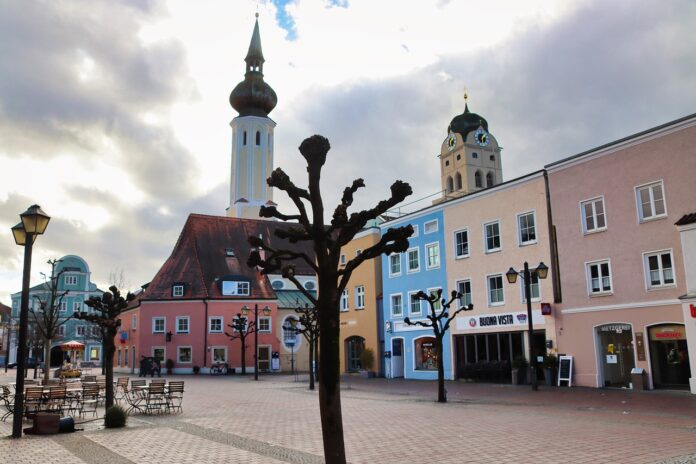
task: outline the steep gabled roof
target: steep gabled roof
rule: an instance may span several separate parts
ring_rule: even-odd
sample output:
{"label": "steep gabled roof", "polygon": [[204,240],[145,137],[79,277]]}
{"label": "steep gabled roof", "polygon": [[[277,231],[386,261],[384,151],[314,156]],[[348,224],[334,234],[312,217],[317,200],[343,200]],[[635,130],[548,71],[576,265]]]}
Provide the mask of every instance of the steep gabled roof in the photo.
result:
{"label": "steep gabled roof", "polygon": [[[291,245],[287,240],[282,240],[275,236],[274,230],[290,227],[282,222],[191,214],[187,219],[171,255],[162,266],[142,296],[142,301],[155,300],[194,299],[275,299],[276,295],[267,277],[245,264],[251,248],[247,241],[249,236],[260,236],[274,248],[287,248],[304,252],[314,260],[314,253],[309,242]],[[230,280],[248,280],[250,284],[250,296],[228,296],[221,293],[221,282],[226,277]],[[296,260],[296,275],[314,275],[313,269],[304,262]],[[172,296],[172,287],[175,283],[184,285],[184,296],[176,298]]]}

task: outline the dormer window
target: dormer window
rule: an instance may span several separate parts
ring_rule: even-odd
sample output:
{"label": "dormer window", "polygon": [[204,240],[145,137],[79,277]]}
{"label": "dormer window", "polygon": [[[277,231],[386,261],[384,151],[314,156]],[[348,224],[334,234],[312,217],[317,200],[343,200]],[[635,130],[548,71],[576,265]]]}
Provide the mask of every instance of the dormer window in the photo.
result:
{"label": "dormer window", "polygon": [[235,254],[233,249],[231,248],[225,248],[225,256],[230,257],[235,257]]}
{"label": "dormer window", "polygon": [[250,293],[250,282],[246,281],[222,281],[222,294],[228,296],[248,296]]}
{"label": "dormer window", "polygon": [[281,280],[274,280],[272,283],[272,285],[273,289],[278,290],[283,289],[285,285],[283,281]]}
{"label": "dormer window", "polygon": [[315,289],[315,282],[311,280],[304,282],[304,288],[307,290],[311,291]]}
{"label": "dormer window", "polygon": [[174,284],[172,288],[172,296],[175,297],[183,297],[184,293],[184,285],[182,284]]}
{"label": "dormer window", "polygon": [[65,285],[76,285],[77,283],[77,276],[75,275],[68,275],[64,276],[64,281]]}

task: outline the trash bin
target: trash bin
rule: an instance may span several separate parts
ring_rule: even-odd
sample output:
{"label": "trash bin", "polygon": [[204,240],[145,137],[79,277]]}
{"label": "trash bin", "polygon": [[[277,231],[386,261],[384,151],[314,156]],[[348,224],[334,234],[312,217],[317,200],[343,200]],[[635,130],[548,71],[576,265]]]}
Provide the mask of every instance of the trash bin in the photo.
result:
{"label": "trash bin", "polygon": [[632,368],[631,375],[632,385],[634,390],[638,390],[640,391],[648,389],[647,384],[647,376],[645,370],[641,368]]}

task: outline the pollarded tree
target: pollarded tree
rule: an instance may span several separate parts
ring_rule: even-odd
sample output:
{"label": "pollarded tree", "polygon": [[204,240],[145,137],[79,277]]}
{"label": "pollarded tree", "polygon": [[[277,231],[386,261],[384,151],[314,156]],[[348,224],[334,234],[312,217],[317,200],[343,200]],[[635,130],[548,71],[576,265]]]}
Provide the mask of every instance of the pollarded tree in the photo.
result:
{"label": "pollarded tree", "polygon": [[[399,180],[392,184],[390,198],[381,201],[373,208],[350,214],[347,209],[352,205],[355,192],[365,184],[362,179],[354,180],[351,186],[345,188],[340,204],[336,207],[330,224],[324,223],[324,207],[320,187],[321,171],[330,147],[329,141],[321,136],[315,135],[302,142],[298,149],[307,162],[308,189],[297,187],[280,168],[274,170],[267,182],[269,186],[285,191],[297,209],[297,214],[286,215],[278,211],[275,206],[261,207],[260,216],[298,222],[286,229],[277,229],[274,234],[282,239],[288,239],[291,244],[306,240],[313,244],[316,261],[305,253],[290,249],[275,249],[258,237],[249,237],[249,243],[253,247],[248,260],[248,266],[258,266],[263,274],[280,272],[302,292],[316,309],[321,336],[319,342],[319,399],[325,459],[327,463],[346,463],[340,395],[339,342],[339,299],[353,272],[364,261],[386,254],[406,251],[408,247],[408,238],[414,232],[411,226],[388,229],[378,242],[339,268],[340,251],[368,222],[377,218],[401,202],[412,193],[411,186]],[[318,274],[318,296],[311,295],[295,277],[292,260],[304,260]],[[262,247],[264,251],[264,258],[259,252]]]}
{"label": "pollarded tree", "polygon": [[438,377],[438,402],[443,403],[447,403],[444,379],[443,339],[450,326],[451,323],[459,312],[473,310],[473,304],[466,305],[462,305],[456,310],[450,314],[448,311],[455,300],[461,299],[462,294],[457,291],[452,291],[450,301],[442,300],[442,288],[429,295],[422,291],[414,295],[414,299],[427,301],[429,305],[429,311],[426,317],[427,321],[423,320],[412,321],[407,317],[403,320],[407,325],[416,326],[429,327],[433,330],[436,341],[436,350]]}
{"label": "pollarded tree", "polygon": [[246,337],[251,334],[255,333],[257,329],[256,326],[255,321],[250,321],[239,312],[233,320],[233,324],[228,324],[227,326],[233,329],[233,333],[225,332],[225,335],[229,337],[230,340],[240,339],[241,345],[241,370],[242,375],[246,375]]}
{"label": "pollarded tree", "polygon": [[299,307],[294,310],[299,314],[299,332],[303,335],[309,346],[309,361],[310,375],[309,390],[315,390],[315,380],[318,369],[317,355],[318,347],[318,343],[320,331],[316,308],[305,305],[305,308]]}
{"label": "pollarded tree", "polygon": [[102,341],[104,354],[104,363],[106,380],[105,397],[105,404],[106,410],[114,404],[113,366],[113,362],[115,351],[115,338],[121,325],[121,319],[118,317],[128,308],[129,302],[136,297],[129,291],[124,299],[119,290],[115,285],[109,286],[109,292],[104,292],[102,297],[90,297],[84,304],[93,310],[90,312],[84,311],[77,313],[74,318],[91,322],[100,327],[103,335]]}

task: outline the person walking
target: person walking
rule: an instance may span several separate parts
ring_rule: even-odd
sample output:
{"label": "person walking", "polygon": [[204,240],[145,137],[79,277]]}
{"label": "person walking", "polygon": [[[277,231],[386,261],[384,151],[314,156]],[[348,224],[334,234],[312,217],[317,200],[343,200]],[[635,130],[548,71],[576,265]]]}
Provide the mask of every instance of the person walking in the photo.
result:
{"label": "person walking", "polygon": [[146,377],[147,373],[146,366],[146,357],[143,355],[141,355],[139,367],[139,377]]}
{"label": "person walking", "polygon": [[153,372],[153,376],[154,378],[154,373],[156,373],[158,378],[161,377],[161,362],[159,358],[155,358],[154,363]]}

